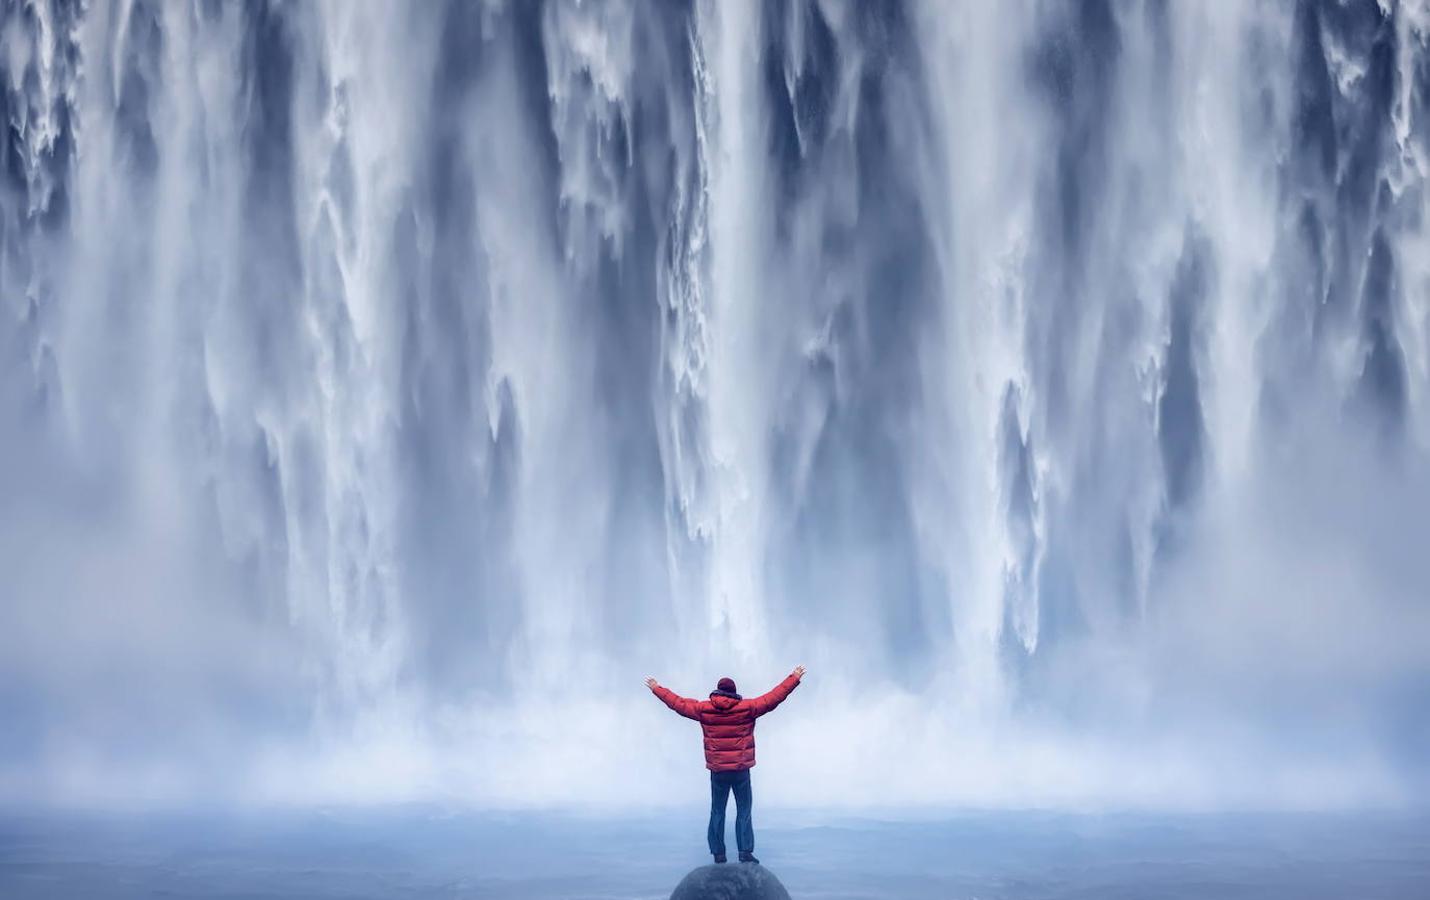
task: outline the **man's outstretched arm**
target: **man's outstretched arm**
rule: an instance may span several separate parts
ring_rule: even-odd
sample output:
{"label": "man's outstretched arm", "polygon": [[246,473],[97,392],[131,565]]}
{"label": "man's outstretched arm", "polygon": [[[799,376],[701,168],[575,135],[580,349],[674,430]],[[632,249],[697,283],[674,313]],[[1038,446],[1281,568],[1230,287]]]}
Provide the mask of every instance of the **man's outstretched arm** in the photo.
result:
{"label": "man's outstretched arm", "polygon": [[698,700],[682,697],[658,684],[653,677],[649,677],[644,680],[646,684],[656,696],[670,708],[682,716],[693,719],[699,719],[696,710]]}
{"label": "man's outstretched arm", "polygon": [[758,717],[768,713],[781,703],[799,684],[806,669],[802,665],[796,667],[791,674],[770,691],[752,700],[751,705],[754,715]]}

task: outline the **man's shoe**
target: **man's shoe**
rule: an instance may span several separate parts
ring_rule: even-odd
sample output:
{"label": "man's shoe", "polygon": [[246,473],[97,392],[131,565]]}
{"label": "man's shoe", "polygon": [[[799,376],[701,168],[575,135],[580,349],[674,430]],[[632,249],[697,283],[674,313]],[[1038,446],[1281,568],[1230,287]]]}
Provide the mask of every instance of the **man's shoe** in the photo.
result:
{"label": "man's shoe", "polygon": [[727,857],[723,854],[714,855],[714,864],[723,864],[727,862]]}
{"label": "man's shoe", "polygon": [[750,853],[740,853],[739,858],[740,862],[758,864],[759,860]]}

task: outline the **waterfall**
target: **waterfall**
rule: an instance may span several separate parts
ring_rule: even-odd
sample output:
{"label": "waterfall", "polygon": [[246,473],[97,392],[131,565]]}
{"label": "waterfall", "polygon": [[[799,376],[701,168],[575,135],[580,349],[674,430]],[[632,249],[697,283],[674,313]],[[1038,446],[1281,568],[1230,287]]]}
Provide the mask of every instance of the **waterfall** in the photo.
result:
{"label": "waterfall", "polygon": [[348,3],[344,0],[7,0],[0,15],[0,162],[0,571],[0,712],[17,725],[0,742],[0,790],[43,799],[452,797],[489,805],[572,801],[583,766],[639,763],[643,785],[581,800],[661,796],[690,751],[640,692],[645,673],[691,695],[731,673],[746,691],[806,662],[811,684],[769,729],[768,768],[817,776],[771,792],[794,803],[826,799],[827,781],[908,760],[848,803],[1327,803],[1395,799],[1430,785],[1422,756],[1430,691],[1430,563],[1423,552],[1430,488],[1430,5],[1423,0],[1196,3],[1012,0],[1003,3],[587,0]]}

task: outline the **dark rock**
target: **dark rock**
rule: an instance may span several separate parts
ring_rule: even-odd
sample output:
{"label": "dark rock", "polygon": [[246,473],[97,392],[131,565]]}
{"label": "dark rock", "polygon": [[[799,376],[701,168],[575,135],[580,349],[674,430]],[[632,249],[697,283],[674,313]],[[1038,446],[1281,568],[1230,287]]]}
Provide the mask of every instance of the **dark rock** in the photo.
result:
{"label": "dark rock", "polygon": [[709,865],[697,868],[688,873],[675,889],[670,900],[790,900],[790,895],[776,877],[767,869],[757,864],[728,863],[721,865]]}

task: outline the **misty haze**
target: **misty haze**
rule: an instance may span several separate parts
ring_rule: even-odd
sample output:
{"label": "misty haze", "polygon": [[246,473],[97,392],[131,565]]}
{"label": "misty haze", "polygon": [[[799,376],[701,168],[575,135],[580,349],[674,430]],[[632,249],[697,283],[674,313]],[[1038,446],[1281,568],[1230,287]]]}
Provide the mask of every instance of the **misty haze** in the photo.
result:
{"label": "misty haze", "polygon": [[665,897],[707,854],[701,729],[661,708],[641,679],[701,701],[728,675],[753,699],[807,664],[798,692],[759,723],[753,800],[758,854],[796,898],[1427,897],[1430,876],[1430,0],[245,0],[0,0],[0,819],[0,897]]}

